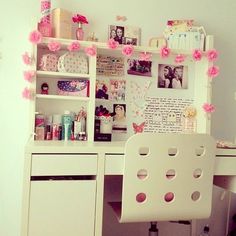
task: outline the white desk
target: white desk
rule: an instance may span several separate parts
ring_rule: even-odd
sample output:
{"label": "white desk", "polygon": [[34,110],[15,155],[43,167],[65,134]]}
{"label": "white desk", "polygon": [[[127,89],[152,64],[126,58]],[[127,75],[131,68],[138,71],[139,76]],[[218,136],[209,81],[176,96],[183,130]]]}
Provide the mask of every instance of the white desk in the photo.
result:
{"label": "white desk", "polygon": [[[93,232],[89,235],[102,236],[102,222],[104,198],[104,179],[105,175],[122,175],[124,162],[124,142],[106,143],[71,142],[51,141],[32,141],[26,146],[25,161],[23,203],[22,231],[21,236],[34,236],[41,235],[29,230],[31,224],[31,228],[36,228],[41,230],[41,225],[36,222],[32,223],[32,219],[31,215],[38,219],[38,215],[34,211],[40,210],[41,205],[47,210],[50,205],[49,200],[45,202],[48,204],[46,209],[44,202],[39,203],[42,198],[38,195],[43,194],[44,199],[48,197],[48,194],[44,195],[41,186],[46,191],[51,191],[52,195],[57,197],[59,192],[63,191],[64,187],[72,194],[76,194],[85,201],[93,202],[94,208],[90,215],[86,216],[90,219],[92,214],[93,219],[88,224],[84,223],[84,227],[91,228],[91,225],[94,225]],[[214,184],[227,189],[236,193],[236,150],[230,149],[217,149],[216,156]],[[48,176],[79,175],[84,175],[90,178],[90,182],[82,182],[78,180],[75,186],[77,189],[75,192],[72,187],[68,186],[69,180],[64,186],[61,180],[59,188],[56,182],[53,191],[52,188],[47,189],[47,185],[51,182],[43,183],[33,192],[35,188],[40,181],[33,182],[30,177],[35,176],[44,177],[42,176]],[[81,230],[76,234],[74,230],[79,230],[76,224],[72,225],[66,225],[71,228],[70,235],[83,235]],[[84,214],[78,216],[78,211],[73,212],[73,203],[70,205],[73,213],[72,220],[76,217],[85,222]],[[58,203],[59,208],[62,200],[59,196]],[[53,213],[49,212],[52,216],[49,220],[54,218]],[[44,236],[52,235],[45,233],[42,231]],[[87,198],[85,191],[90,192]],[[35,196],[36,200],[32,201],[32,196]],[[31,204],[35,202],[36,208]],[[63,225],[64,220],[60,219]],[[59,232],[57,235],[64,235]],[[88,183],[84,187],[83,183]],[[83,189],[78,192],[78,188]],[[70,194],[67,198],[70,199]],[[52,200],[54,204],[54,197]],[[44,221],[44,214],[42,217]]]}

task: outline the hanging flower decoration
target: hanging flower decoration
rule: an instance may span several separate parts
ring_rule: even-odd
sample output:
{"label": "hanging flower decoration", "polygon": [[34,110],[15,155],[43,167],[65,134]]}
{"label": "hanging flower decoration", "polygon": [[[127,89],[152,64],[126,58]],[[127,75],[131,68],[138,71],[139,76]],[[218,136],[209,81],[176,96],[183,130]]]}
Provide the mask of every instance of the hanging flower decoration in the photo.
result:
{"label": "hanging flower decoration", "polygon": [[60,50],[61,48],[61,43],[56,41],[52,41],[48,43],[48,46],[49,50],[55,52]]}
{"label": "hanging flower decoration", "polygon": [[210,78],[213,78],[219,75],[219,67],[217,66],[212,65],[214,66],[209,67],[207,73]]}
{"label": "hanging flower decoration", "polygon": [[32,57],[29,56],[28,52],[25,52],[22,56],[22,60],[25,65],[31,65],[33,60],[32,61]]}
{"label": "hanging flower decoration", "polygon": [[171,49],[166,46],[165,46],[161,48],[160,52],[161,58],[167,58],[169,55],[171,50],[169,50]]}
{"label": "hanging flower decoration", "polygon": [[37,44],[41,43],[42,39],[42,34],[37,30],[33,30],[35,31],[30,32],[29,37],[29,41],[33,44]]}
{"label": "hanging flower decoration", "polygon": [[212,104],[208,103],[204,103],[202,107],[204,111],[208,114],[210,114],[214,112],[215,110],[215,106]]}
{"label": "hanging flower decoration", "polygon": [[30,99],[28,100],[32,99],[32,93],[30,89],[26,87],[25,87],[23,91],[22,92],[22,97],[26,99]]}
{"label": "hanging flower decoration", "polygon": [[122,54],[126,56],[131,56],[133,54],[134,48],[132,45],[124,45],[122,49]]}
{"label": "hanging flower decoration", "polygon": [[85,53],[89,56],[96,56],[97,52],[97,49],[95,45],[93,45],[93,46],[85,48]]}
{"label": "hanging flower decoration", "polygon": [[152,56],[152,54],[150,53],[145,52],[141,52],[139,55],[139,60],[146,61],[150,61]]}
{"label": "hanging flower decoration", "polygon": [[218,58],[218,51],[214,49],[210,49],[212,50],[208,50],[206,53],[206,54],[208,61],[211,61],[209,62],[214,61]]}
{"label": "hanging flower decoration", "polygon": [[119,44],[120,43],[116,41],[113,39],[109,39],[107,43],[108,48],[110,49],[114,49],[118,48]]}
{"label": "hanging flower decoration", "polygon": [[79,51],[80,47],[80,43],[77,41],[72,42],[68,47],[67,47],[69,51],[74,52],[72,51],[76,52],[74,51]]}
{"label": "hanging flower decoration", "polygon": [[178,54],[177,56],[176,54],[175,61],[176,63],[180,63],[184,62],[185,58],[186,57],[182,54]]}
{"label": "hanging flower decoration", "polygon": [[82,15],[78,14],[76,14],[72,17],[72,21],[75,23],[84,24],[88,24],[89,23],[86,17]]}
{"label": "hanging flower decoration", "polygon": [[34,78],[36,74],[35,71],[25,71],[23,72],[24,78],[25,80],[31,83],[32,83],[33,79]]}
{"label": "hanging flower decoration", "polygon": [[198,49],[195,49],[192,54],[193,59],[196,61],[200,61],[202,58],[202,51]]}

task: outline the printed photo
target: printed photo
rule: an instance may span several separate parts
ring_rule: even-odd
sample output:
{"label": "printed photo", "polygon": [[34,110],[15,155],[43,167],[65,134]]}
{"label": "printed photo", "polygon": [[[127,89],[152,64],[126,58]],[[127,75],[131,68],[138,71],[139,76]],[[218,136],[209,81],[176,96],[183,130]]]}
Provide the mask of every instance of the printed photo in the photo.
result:
{"label": "printed photo", "polygon": [[125,95],[126,85],[126,81],[124,80],[115,80],[111,79],[110,82],[110,94],[109,99],[112,100],[121,101],[125,101]]}
{"label": "printed photo", "polygon": [[129,74],[143,76],[147,76],[151,77],[152,76],[151,73],[152,62],[150,61],[145,61],[134,59],[129,59],[127,60],[128,64],[128,68],[127,73]]}
{"label": "printed photo", "polygon": [[120,26],[110,25],[109,28],[109,39],[113,39],[121,44],[126,44],[139,45],[140,41],[140,29],[139,27],[127,26]]}
{"label": "printed photo", "polygon": [[187,89],[188,87],[188,67],[186,66],[180,65],[176,66],[176,65],[163,64],[159,64],[158,67],[158,78],[157,87],[160,88],[180,89]]}
{"label": "printed photo", "polygon": [[96,98],[100,99],[104,99],[108,100],[109,99],[108,90],[108,85],[106,81],[104,80],[96,80]]}
{"label": "printed photo", "polygon": [[127,132],[126,115],[126,105],[124,104],[113,104],[113,119],[112,132],[117,133],[125,133]]}

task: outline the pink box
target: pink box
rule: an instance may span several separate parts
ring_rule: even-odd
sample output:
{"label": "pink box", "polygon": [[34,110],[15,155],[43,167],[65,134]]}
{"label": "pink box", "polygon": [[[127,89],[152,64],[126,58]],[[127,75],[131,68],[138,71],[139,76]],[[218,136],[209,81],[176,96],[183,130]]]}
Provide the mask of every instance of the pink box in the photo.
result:
{"label": "pink box", "polygon": [[75,80],[71,81],[58,81],[57,85],[58,89],[57,91],[58,95],[70,96],[74,96],[87,97],[89,96],[89,81],[87,80]]}

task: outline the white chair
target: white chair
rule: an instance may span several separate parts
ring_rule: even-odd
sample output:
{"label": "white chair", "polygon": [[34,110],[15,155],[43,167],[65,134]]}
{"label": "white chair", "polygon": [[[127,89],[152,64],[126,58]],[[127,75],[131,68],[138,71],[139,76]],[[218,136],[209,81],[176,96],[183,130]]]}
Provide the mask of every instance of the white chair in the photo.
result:
{"label": "white chair", "polygon": [[156,221],[187,220],[205,218],[209,217],[211,212],[214,164],[216,144],[213,138],[206,134],[174,134],[142,133],[130,137],[126,143],[125,148],[125,155],[123,179],[122,194],[122,202],[114,202],[110,203],[115,212],[120,222],[139,222]]}

